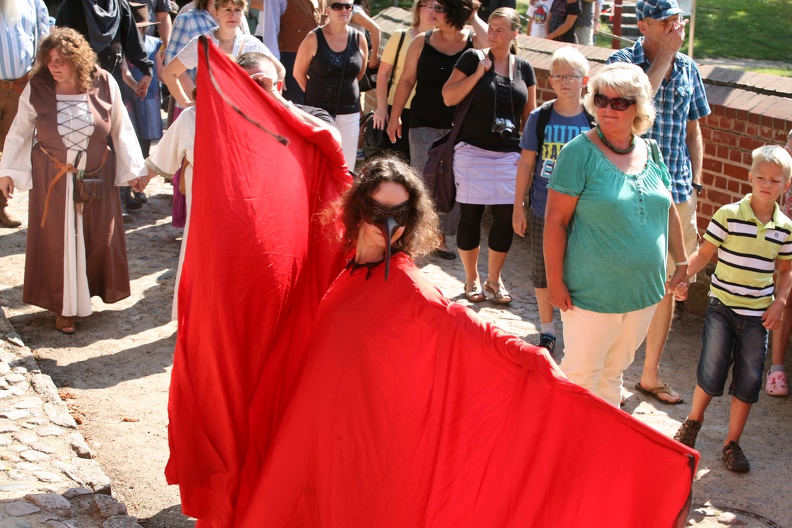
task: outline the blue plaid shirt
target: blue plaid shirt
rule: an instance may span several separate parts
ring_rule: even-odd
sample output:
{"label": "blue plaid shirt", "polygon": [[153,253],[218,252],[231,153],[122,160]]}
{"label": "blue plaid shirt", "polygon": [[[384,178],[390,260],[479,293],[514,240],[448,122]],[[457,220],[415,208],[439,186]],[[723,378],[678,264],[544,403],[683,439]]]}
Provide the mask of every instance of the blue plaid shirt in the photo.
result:
{"label": "blue plaid shirt", "polygon": [[[205,34],[212,29],[218,26],[216,21],[207,10],[199,10],[194,8],[177,16],[174,22],[170,39],[165,54],[165,63],[166,65],[195,37]],[[190,77],[195,78],[195,70],[189,70]]]}
{"label": "blue plaid shirt", "polygon": [[[654,99],[657,114],[653,127],[644,135],[657,141],[671,175],[672,184],[671,188],[674,202],[681,203],[690,199],[692,192],[692,168],[686,140],[686,128],[688,121],[700,119],[711,112],[707,100],[704,86],[696,65],[689,57],[681,53],[677,53],[674,62],[670,82],[664,79]],[[615,62],[626,62],[636,64],[646,72],[652,64],[647,60],[643,47],[643,37],[633,47],[620,50],[612,54],[607,60],[608,64]],[[680,118],[687,115],[687,119]]]}
{"label": "blue plaid shirt", "polygon": [[[43,0],[27,0],[20,3],[20,19],[12,26],[4,20],[0,23],[0,81],[5,80],[9,81],[23,77],[31,68],[34,62],[39,43],[49,32],[49,16],[47,8]],[[4,145],[0,144],[0,152]]]}

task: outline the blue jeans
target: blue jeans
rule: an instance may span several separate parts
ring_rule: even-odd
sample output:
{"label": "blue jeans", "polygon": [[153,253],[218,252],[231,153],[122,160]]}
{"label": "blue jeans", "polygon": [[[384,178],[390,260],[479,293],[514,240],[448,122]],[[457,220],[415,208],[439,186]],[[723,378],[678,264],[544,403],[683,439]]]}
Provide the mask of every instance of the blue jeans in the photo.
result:
{"label": "blue jeans", "polygon": [[715,397],[722,395],[730,367],[733,365],[729,394],[749,405],[758,401],[762,383],[762,373],[766,356],[768,340],[768,331],[762,324],[761,317],[739,315],[713,296],[709,303],[702,333],[702,350],[697,369],[697,384],[709,395]]}

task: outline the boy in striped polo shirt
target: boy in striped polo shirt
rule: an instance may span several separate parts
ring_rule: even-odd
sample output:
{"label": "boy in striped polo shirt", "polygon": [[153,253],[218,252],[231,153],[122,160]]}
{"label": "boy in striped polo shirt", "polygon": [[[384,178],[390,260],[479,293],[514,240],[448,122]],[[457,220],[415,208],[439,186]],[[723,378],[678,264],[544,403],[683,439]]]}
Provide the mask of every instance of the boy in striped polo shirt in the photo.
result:
{"label": "boy in striped polo shirt", "polygon": [[[730,365],[734,364],[729,392],[732,396],[729,427],[721,456],[730,471],[745,472],[751,467],[739,444],[752,404],[757,402],[762,384],[762,373],[766,355],[768,330],[780,329],[785,304],[792,285],[792,221],[782,213],[776,202],[789,186],[792,158],[782,147],[764,146],[753,151],[749,178],[753,192],[738,202],[724,206],[715,213],[706,231],[703,244],[690,258],[688,276],[693,276],[707,264],[717,249],[718,261],[711,283],[710,298],[702,335],[702,349],[697,371],[697,381],[691,411],[673,438],[693,448],[707,408],[713,397],[722,396]],[[778,259],[778,280],[776,289],[772,277]]]}

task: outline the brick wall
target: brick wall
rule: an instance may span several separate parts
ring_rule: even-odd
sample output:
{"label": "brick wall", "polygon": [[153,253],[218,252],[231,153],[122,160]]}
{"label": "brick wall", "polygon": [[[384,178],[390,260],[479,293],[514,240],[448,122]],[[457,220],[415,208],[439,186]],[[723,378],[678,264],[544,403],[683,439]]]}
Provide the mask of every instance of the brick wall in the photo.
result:
{"label": "brick wall", "polygon": [[[698,205],[699,215],[698,220],[699,228],[703,231],[714,211],[722,205],[736,201],[750,191],[747,176],[753,149],[766,144],[785,144],[787,134],[792,127],[792,78],[732,70],[711,66],[700,66],[700,71],[705,84],[712,114],[701,120],[702,134],[705,147],[705,156],[703,164],[703,182],[706,190]],[[555,97],[547,80],[552,52],[565,44],[519,35],[519,55],[531,63],[537,75],[537,97],[539,103]],[[383,30],[383,47],[393,30],[409,25],[409,13],[399,8],[388,8],[375,18]],[[604,63],[613,50],[602,48],[578,46],[590,61],[592,74]],[[372,90],[367,96],[367,105],[372,107],[375,101]]]}

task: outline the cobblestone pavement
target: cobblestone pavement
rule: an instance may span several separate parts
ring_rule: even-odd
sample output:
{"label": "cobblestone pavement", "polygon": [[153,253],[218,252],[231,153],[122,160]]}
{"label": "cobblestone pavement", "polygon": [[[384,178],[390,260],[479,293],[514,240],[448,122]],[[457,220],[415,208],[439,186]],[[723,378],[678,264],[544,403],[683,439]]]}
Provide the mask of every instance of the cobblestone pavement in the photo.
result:
{"label": "cobblestone pavement", "polygon": [[[0,229],[0,303],[12,327],[0,320],[0,404],[0,528],[7,526],[120,526],[135,526],[133,517],[116,516],[102,524],[100,512],[135,515],[146,528],[181,528],[195,525],[179,512],[178,489],[166,485],[162,472],[167,458],[167,394],[176,328],[169,318],[180,232],[169,225],[170,189],[159,179],[150,184],[149,204],[133,214],[136,221],[126,227],[133,296],[111,306],[94,299],[94,315],[77,321],[77,334],[68,337],[55,331],[53,314],[21,303],[24,259],[25,229]],[[792,457],[787,446],[792,430],[790,399],[770,398],[763,393],[753,411],[742,444],[753,466],[750,474],[736,475],[725,470],[720,459],[720,447],[728,419],[728,398],[715,399],[698,442],[702,457],[694,490],[694,509],[689,526],[706,527],[734,525],[792,527],[792,484],[786,476],[792,471]],[[489,301],[470,306],[462,295],[463,270],[460,261],[429,260],[419,263],[428,277],[452,300],[468,305],[484,318],[530,342],[536,342],[538,318],[532,286],[525,275],[530,250],[526,241],[516,238],[502,277],[515,300],[508,308]],[[688,399],[692,397],[702,318],[692,314],[682,314],[675,322],[662,364],[662,377]],[[665,434],[672,435],[689,410],[689,404],[665,406],[630,391],[624,410]],[[639,378],[644,354],[639,350],[634,364],[625,374],[625,388],[630,389]],[[27,194],[18,192],[10,209],[25,219]],[[106,504],[110,498],[81,490],[63,493],[82,486],[93,491],[110,491],[121,503]],[[560,339],[554,356],[559,362],[563,355],[563,343]],[[480,262],[487,261],[484,249]]]}

